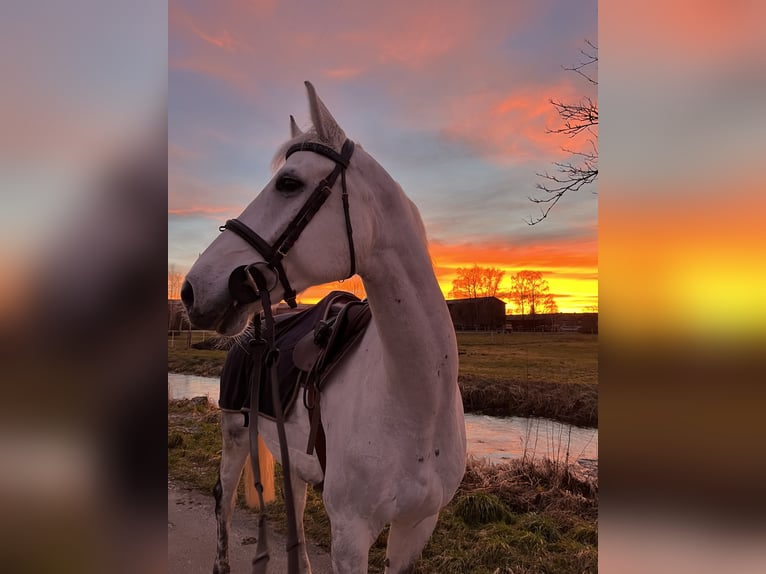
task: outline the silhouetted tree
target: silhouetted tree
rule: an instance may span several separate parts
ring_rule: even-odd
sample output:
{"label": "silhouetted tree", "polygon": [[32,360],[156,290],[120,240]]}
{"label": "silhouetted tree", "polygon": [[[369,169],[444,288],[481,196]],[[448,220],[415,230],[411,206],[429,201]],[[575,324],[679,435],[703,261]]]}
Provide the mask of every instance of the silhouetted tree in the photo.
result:
{"label": "silhouetted tree", "polygon": [[475,265],[470,268],[457,268],[457,278],[453,280],[451,294],[455,298],[499,297],[499,285],[506,272],[496,268],[486,268]]}
{"label": "silhouetted tree", "polygon": [[542,308],[545,313],[552,314],[558,313],[558,307],[553,295],[554,294],[549,293],[545,293],[542,299]]}
{"label": "silhouetted tree", "polygon": [[[531,202],[541,205],[541,214],[538,218],[527,220],[528,224],[535,225],[547,217],[549,212],[568,191],[576,192],[595,182],[598,176],[598,103],[585,95],[578,103],[566,103],[556,99],[549,100],[556,110],[563,123],[559,128],[545,130],[551,134],[563,134],[572,139],[582,133],[588,133],[588,147],[583,151],[576,151],[566,148],[561,148],[571,155],[569,161],[553,162],[556,167],[556,173],[536,173],[546,181],[537,184],[536,188],[546,193],[544,197],[528,197]],[[587,48],[581,51],[582,59],[578,65],[563,68],[577,73],[592,85],[599,85],[596,78],[598,59],[598,47],[586,39]]]}
{"label": "silhouetted tree", "polygon": [[534,315],[539,312],[557,312],[557,306],[553,297],[549,290],[548,282],[543,277],[540,271],[523,270],[514,274],[511,278],[512,285],[509,297],[523,317],[525,314]]}
{"label": "silhouetted tree", "polygon": [[180,299],[180,287],[183,280],[184,274],[176,271],[176,267],[175,264],[171,264],[168,269],[168,299]]}

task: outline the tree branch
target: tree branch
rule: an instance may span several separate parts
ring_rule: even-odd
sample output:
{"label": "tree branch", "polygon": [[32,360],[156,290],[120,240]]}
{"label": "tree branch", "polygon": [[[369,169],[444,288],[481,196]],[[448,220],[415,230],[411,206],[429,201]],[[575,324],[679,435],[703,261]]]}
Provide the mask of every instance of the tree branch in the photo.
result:
{"label": "tree branch", "polygon": [[585,42],[593,52],[588,52],[582,48],[580,51],[581,55],[585,57],[585,62],[581,61],[578,65],[569,67],[565,66],[561,66],[564,70],[575,72],[584,78],[593,85],[598,85],[598,81],[593,78],[587,73],[582,70],[598,62],[598,48],[592,43],[585,38]]}
{"label": "tree branch", "polygon": [[598,106],[589,97],[585,97],[577,104],[566,104],[560,101],[553,99],[548,100],[556,109],[559,115],[564,122],[564,126],[557,129],[546,128],[546,133],[553,134],[564,134],[573,137],[582,131],[598,125]]}
{"label": "tree branch", "polygon": [[[551,210],[566,193],[579,191],[584,187],[595,182],[598,176],[598,148],[596,142],[598,138],[597,128],[599,120],[598,111],[598,104],[585,95],[578,103],[570,104],[551,98],[549,101],[556,110],[563,123],[561,127],[553,129],[546,127],[546,133],[565,135],[571,139],[586,131],[593,137],[588,140],[591,151],[576,151],[562,147],[561,149],[578,161],[560,162],[552,162],[557,169],[558,175],[547,173],[535,173],[545,182],[536,184],[535,188],[546,193],[548,197],[527,197],[531,202],[541,206],[540,217],[523,220],[529,225],[534,225],[547,218]],[[588,40],[584,40],[589,49],[579,51],[584,58],[579,64],[570,67],[562,66],[565,70],[575,72],[594,85],[598,84],[597,80],[586,71],[590,65],[598,66],[598,47]]]}

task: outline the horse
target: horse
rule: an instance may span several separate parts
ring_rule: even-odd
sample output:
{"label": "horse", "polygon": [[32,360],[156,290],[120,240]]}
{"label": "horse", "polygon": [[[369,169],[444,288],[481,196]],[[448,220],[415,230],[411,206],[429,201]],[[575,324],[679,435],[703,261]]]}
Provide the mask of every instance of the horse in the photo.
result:
{"label": "horse", "polygon": [[[294,305],[296,294],[309,287],[346,279],[357,272],[364,286],[372,318],[365,333],[334,370],[319,396],[326,452],[324,473],[316,453],[306,454],[311,422],[307,410],[298,404],[288,412],[285,424],[303,573],[311,573],[302,525],[308,485],[322,484],[322,498],[330,522],[332,563],[335,574],[368,572],[369,549],[386,525],[390,525],[386,550],[385,573],[411,573],[437,523],[440,511],[454,498],[466,468],[466,445],[464,411],[458,383],[458,350],[452,321],[429,257],[425,227],[417,207],[379,163],[357,143],[350,141],[309,82],[305,82],[312,126],[303,132],[290,115],[290,139],[277,150],[272,163],[273,177],[233,223],[229,221],[193,265],[182,284],[181,297],[193,325],[231,336],[241,333],[264,304],[259,298],[239,298],[237,285],[242,269],[259,269],[268,280],[257,286],[275,301],[284,300]],[[230,571],[221,533],[226,531],[234,502],[237,483],[250,446],[239,414],[221,413],[224,439],[220,486],[219,547],[213,572]],[[276,423],[258,416],[261,436],[270,452],[281,462]]]}

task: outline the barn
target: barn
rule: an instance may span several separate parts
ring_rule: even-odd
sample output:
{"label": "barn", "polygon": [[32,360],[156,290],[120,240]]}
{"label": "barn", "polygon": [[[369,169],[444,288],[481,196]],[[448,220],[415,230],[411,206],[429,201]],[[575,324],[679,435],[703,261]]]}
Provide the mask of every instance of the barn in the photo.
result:
{"label": "barn", "polygon": [[478,297],[474,298],[447,300],[448,307],[454,326],[456,330],[503,330],[505,325],[505,302],[495,297]]}

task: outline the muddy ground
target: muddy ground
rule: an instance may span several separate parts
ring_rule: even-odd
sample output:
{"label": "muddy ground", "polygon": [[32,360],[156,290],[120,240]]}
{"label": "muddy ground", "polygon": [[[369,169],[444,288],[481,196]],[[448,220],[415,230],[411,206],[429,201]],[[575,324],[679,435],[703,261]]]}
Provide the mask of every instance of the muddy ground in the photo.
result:
{"label": "muddy ground", "polygon": [[[216,546],[216,529],[213,498],[169,480],[168,485],[168,574],[211,574]],[[251,561],[256,551],[257,514],[236,508],[233,518],[230,539],[230,563],[233,574],[251,573]],[[269,542],[271,551],[270,572],[286,572],[285,537],[270,529]],[[309,555],[314,574],[332,574],[330,555],[316,546],[309,545]]]}

